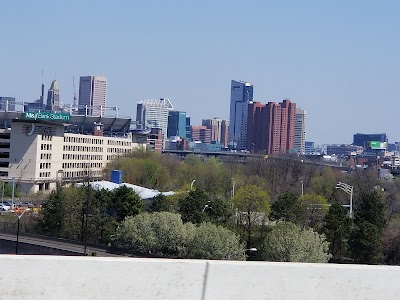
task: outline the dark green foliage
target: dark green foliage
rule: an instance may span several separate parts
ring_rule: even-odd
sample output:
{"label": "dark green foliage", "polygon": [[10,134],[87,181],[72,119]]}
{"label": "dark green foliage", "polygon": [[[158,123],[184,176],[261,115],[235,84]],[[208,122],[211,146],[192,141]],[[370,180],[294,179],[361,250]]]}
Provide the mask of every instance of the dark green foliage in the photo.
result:
{"label": "dark green foliage", "polygon": [[150,211],[155,212],[160,212],[165,211],[167,212],[171,210],[171,205],[172,205],[171,201],[167,197],[160,193],[155,197],[154,197],[150,206]]}
{"label": "dark green foliage", "polygon": [[383,258],[382,245],[382,233],[385,225],[384,210],[384,206],[382,202],[381,197],[375,190],[374,192],[365,194],[362,195],[362,201],[355,215],[354,226],[350,236],[349,243],[353,259],[358,263],[375,264],[382,262]]}
{"label": "dark green foliage", "polygon": [[269,218],[274,221],[282,221],[291,222],[297,224],[299,217],[299,213],[301,210],[301,205],[297,195],[291,192],[286,192],[283,194],[279,195],[278,199],[272,204],[271,208],[271,212]]}
{"label": "dark green foliage", "polygon": [[374,192],[362,195],[362,201],[359,208],[356,212],[356,222],[368,222],[378,227],[378,231],[382,231],[385,225],[384,206],[380,195],[375,191]]}
{"label": "dark green foliage", "polygon": [[326,239],[330,244],[329,250],[332,256],[337,256],[341,257],[346,249],[346,241],[349,236],[351,228],[351,221],[348,215],[348,209],[342,206],[337,203],[331,205],[327,214],[324,220],[324,225],[322,231],[325,235]]}
{"label": "dark green foliage", "polygon": [[219,223],[224,222],[230,217],[231,213],[228,202],[218,199],[210,200],[209,196],[204,190],[200,189],[195,189],[188,193],[187,197],[180,199],[179,204],[179,211],[182,216],[182,220],[185,222],[191,222],[197,224],[208,221]]}
{"label": "dark green foliage", "polygon": [[356,263],[367,264],[376,264],[381,263],[383,259],[381,238],[381,234],[376,226],[366,221],[362,221],[355,226],[352,232],[349,240],[349,244],[352,254],[353,259]]}
{"label": "dark green foliage", "polygon": [[117,221],[121,221],[125,219],[125,217],[130,216],[134,216],[138,214],[141,210],[143,203],[139,195],[135,193],[132,189],[129,188],[123,185],[117,189],[113,190],[111,200],[112,205],[111,206],[111,211],[113,211],[117,220]]}

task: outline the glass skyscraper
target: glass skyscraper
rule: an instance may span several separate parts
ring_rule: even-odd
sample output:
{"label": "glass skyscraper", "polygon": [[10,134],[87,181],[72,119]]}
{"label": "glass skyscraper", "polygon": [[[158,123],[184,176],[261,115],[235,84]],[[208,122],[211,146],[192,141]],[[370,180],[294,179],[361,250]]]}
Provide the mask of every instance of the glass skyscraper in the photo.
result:
{"label": "glass skyscraper", "polygon": [[229,125],[229,146],[234,149],[245,149],[247,140],[247,129],[248,107],[249,102],[253,102],[253,86],[248,82],[231,80],[231,85],[230,113]]}

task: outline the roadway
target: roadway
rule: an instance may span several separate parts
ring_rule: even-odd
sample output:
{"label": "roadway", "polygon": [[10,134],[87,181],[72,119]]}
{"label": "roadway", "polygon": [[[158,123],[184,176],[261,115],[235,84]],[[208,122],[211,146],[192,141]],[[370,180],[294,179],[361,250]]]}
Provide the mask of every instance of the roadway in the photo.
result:
{"label": "roadway", "polygon": [[[84,249],[84,244],[80,242],[69,241],[55,238],[42,236],[25,235],[19,234],[19,245],[23,250],[23,244],[32,245],[38,247],[42,247],[50,249],[54,249],[64,251],[70,253],[69,255],[83,255]],[[91,245],[87,245],[87,254],[90,255],[95,252],[96,256],[105,257],[111,257],[120,256],[120,255],[109,253],[107,252],[107,248],[98,247]],[[16,239],[16,235],[8,233],[0,232],[0,240],[12,242],[15,246]],[[17,251],[20,253],[28,254],[29,250],[23,251]],[[35,252],[35,250],[32,251]]]}

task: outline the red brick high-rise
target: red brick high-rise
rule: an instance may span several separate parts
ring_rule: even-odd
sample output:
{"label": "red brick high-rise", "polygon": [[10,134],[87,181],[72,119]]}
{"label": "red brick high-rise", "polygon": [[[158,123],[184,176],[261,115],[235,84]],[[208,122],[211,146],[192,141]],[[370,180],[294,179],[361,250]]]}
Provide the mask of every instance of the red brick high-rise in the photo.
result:
{"label": "red brick high-rise", "polygon": [[247,150],[257,152],[263,152],[267,154],[272,154],[283,153],[294,148],[294,133],[296,110],[296,104],[291,102],[290,100],[284,100],[283,102],[278,104],[273,102],[264,105],[259,102],[255,102],[249,103],[248,112],[247,131],[248,135],[247,142]]}

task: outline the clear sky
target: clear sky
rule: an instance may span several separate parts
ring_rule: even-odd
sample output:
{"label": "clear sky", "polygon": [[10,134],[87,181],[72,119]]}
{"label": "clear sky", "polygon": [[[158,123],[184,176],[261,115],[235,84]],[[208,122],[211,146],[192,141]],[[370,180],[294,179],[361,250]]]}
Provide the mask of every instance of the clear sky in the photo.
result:
{"label": "clear sky", "polygon": [[0,0],[0,96],[15,96],[18,102],[36,100],[40,94],[41,72],[44,68],[44,80],[46,91],[55,77],[58,81],[62,103],[72,103],[73,95],[72,77],[75,76],[77,94],[80,75],[105,75],[108,79],[107,106],[120,106],[123,116],[136,116],[136,101],[143,99],[169,97],[176,110],[186,111],[196,126],[202,119],[216,117],[229,118],[230,79],[249,81],[254,85],[254,99],[264,103],[288,98],[307,111],[307,139],[318,143],[351,143],[354,133],[387,132],[390,142],[400,141],[398,122],[400,107],[400,1],[351,0],[313,1],[262,0],[258,1],[214,0],[193,1],[189,0],[104,1],[100,0],[26,0],[12,1]]}

